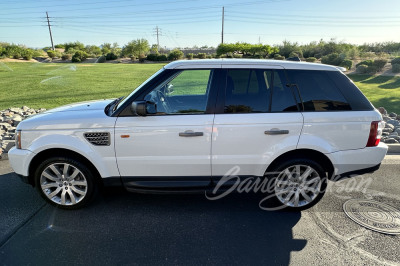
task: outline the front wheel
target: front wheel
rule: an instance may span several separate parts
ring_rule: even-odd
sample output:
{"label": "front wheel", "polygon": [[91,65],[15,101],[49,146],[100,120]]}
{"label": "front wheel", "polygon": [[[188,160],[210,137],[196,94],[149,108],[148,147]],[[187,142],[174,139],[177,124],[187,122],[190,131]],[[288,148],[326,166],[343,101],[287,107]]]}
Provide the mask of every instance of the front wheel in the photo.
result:
{"label": "front wheel", "polygon": [[325,192],[327,184],[326,174],[322,167],[315,161],[308,159],[292,159],[283,163],[273,170],[274,174],[274,190],[275,196],[279,203],[284,207],[288,207],[292,209],[299,210],[308,208],[316,204],[321,199]]}
{"label": "front wheel", "polygon": [[51,204],[64,209],[75,209],[85,206],[93,197],[96,190],[96,186],[93,175],[89,169],[83,164],[75,159],[63,157],[54,157],[46,160],[40,164],[35,173],[35,185],[42,197]]}

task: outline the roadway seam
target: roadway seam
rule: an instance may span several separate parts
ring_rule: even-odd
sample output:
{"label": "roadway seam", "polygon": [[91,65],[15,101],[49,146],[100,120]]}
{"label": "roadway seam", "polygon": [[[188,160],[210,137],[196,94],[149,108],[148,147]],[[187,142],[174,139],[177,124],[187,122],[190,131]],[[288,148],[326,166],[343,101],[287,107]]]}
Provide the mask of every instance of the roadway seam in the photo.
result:
{"label": "roadway seam", "polygon": [[44,208],[47,204],[45,202],[42,206],[26,219],[17,226],[12,232],[5,236],[4,241],[3,239],[0,243],[0,249],[2,249],[13,236],[19,231]]}

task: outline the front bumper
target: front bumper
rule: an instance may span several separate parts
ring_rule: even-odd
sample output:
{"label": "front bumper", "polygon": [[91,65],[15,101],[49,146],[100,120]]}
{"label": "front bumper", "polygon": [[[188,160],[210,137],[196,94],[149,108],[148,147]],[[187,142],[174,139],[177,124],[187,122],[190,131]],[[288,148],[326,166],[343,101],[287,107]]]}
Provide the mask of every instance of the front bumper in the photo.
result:
{"label": "front bumper", "polygon": [[35,155],[36,154],[31,151],[23,149],[17,149],[14,147],[8,152],[9,162],[10,164],[13,169],[17,175],[27,177],[29,176],[29,166],[31,161]]}

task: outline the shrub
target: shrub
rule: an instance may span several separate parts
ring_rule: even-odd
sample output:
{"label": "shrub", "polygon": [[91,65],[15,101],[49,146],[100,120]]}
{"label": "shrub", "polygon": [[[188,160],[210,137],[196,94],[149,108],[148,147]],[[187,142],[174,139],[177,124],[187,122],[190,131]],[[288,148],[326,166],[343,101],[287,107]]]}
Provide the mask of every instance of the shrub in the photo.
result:
{"label": "shrub", "polygon": [[166,55],[164,54],[159,55],[157,57],[157,61],[168,61],[168,59]]}
{"label": "shrub", "polygon": [[140,54],[138,58],[140,63],[144,63],[146,58],[147,57],[143,54]]}
{"label": "shrub", "polygon": [[29,49],[25,49],[22,53],[22,56],[24,60],[31,60],[33,55],[33,50]]}
{"label": "shrub", "polygon": [[198,53],[197,56],[199,59],[206,59],[207,56],[206,53]]}
{"label": "shrub", "polygon": [[106,60],[116,60],[118,58],[117,55],[115,55],[112,51],[110,54],[109,52],[106,56]]}
{"label": "shrub", "polygon": [[172,61],[177,60],[183,57],[183,52],[177,49],[173,50],[168,56],[168,60]]}
{"label": "shrub", "polygon": [[243,58],[243,55],[241,54],[233,54],[233,58]]}
{"label": "shrub", "polygon": [[306,62],[316,62],[317,58],[313,57],[308,57],[307,59],[306,57]]}
{"label": "shrub", "polygon": [[63,55],[62,53],[61,59],[65,61],[67,60],[71,60],[72,56],[73,55],[64,53]]}
{"label": "shrub", "polygon": [[400,64],[400,57],[395,57],[397,58],[392,59],[391,63],[392,65],[396,64]]}
{"label": "shrub", "polygon": [[148,54],[147,56],[147,60],[152,61],[157,61],[157,56],[159,55],[155,54]]}
{"label": "shrub", "polygon": [[81,62],[87,59],[87,55],[88,56],[86,52],[82,51],[76,51],[74,55],[72,57],[72,62]]}
{"label": "shrub", "polygon": [[352,60],[346,59],[342,61],[339,66],[344,67],[348,70],[350,70],[352,66],[353,63]]}
{"label": "shrub", "polygon": [[130,57],[131,61],[135,61],[136,60],[136,56],[132,55]]}
{"label": "shrub", "polygon": [[207,55],[207,59],[212,59],[213,58],[212,55],[208,54],[210,55]]}
{"label": "shrub", "polygon": [[357,64],[356,63],[356,67],[361,66],[359,65],[363,65],[372,66],[374,61],[372,60],[365,60],[361,62]]}
{"label": "shrub", "polygon": [[378,67],[374,66],[368,66],[367,71],[368,74],[374,74],[378,72],[379,71]]}
{"label": "shrub", "polygon": [[389,60],[383,59],[376,59],[378,60],[374,60],[373,65],[373,66],[377,67],[378,71],[381,71],[384,67],[388,61]]}
{"label": "shrub", "polygon": [[48,56],[53,59],[54,58],[56,57],[56,52],[52,50],[48,50],[47,53]]}
{"label": "shrub", "polygon": [[367,73],[368,65],[357,65],[356,70],[357,73],[363,74]]}
{"label": "shrub", "polygon": [[193,53],[188,53],[186,56],[186,58],[190,60],[193,59],[194,55]]}
{"label": "shrub", "polygon": [[395,73],[400,73],[400,64],[392,64],[392,72]]}
{"label": "shrub", "polygon": [[275,60],[284,60],[285,58],[285,57],[279,54],[275,54],[274,57]]}
{"label": "shrub", "polygon": [[106,57],[103,55],[99,57],[96,62],[99,63],[105,63],[106,61]]}
{"label": "shrub", "polygon": [[333,65],[338,66],[342,63],[343,59],[339,54],[335,53],[333,53],[322,57],[321,60],[322,63],[325,64]]}

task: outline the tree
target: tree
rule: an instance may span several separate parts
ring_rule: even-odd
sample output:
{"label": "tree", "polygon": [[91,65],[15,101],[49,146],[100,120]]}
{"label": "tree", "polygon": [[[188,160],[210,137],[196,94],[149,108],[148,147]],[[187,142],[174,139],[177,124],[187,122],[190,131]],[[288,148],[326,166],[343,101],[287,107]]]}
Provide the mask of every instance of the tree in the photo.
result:
{"label": "tree", "polygon": [[138,57],[141,55],[145,55],[150,49],[150,47],[148,41],[144,39],[138,39],[130,42],[126,45],[124,46],[122,50],[122,54],[125,56],[131,57],[132,55]]}
{"label": "tree", "polygon": [[75,42],[65,43],[65,52],[69,52],[69,50],[75,51],[78,50],[84,51],[85,47],[83,43],[81,43],[78,41]]}
{"label": "tree", "polygon": [[85,47],[85,51],[90,55],[95,55],[96,57],[101,55],[102,53],[101,49],[98,46],[94,45],[88,45]]}
{"label": "tree", "polygon": [[172,61],[177,60],[183,57],[184,53],[183,55],[183,52],[177,49],[173,50],[168,56],[168,60]]}
{"label": "tree", "polygon": [[101,51],[103,55],[105,55],[111,52],[111,44],[109,43],[104,43],[99,47],[101,47]]}
{"label": "tree", "polygon": [[156,44],[152,44],[151,49],[150,47],[150,52],[156,54],[158,54],[159,50],[158,52],[158,45]]}

